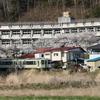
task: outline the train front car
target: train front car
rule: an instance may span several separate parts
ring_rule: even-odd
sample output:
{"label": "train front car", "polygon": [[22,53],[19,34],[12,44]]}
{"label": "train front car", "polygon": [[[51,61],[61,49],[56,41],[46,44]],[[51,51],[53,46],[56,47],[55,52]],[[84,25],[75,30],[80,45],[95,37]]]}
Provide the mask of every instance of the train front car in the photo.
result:
{"label": "train front car", "polygon": [[22,69],[50,69],[51,67],[51,65],[50,60],[43,58],[40,58],[36,59],[1,59],[0,62],[0,69],[3,68],[7,68],[10,69],[8,68]]}
{"label": "train front car", "polygon": [[51,68],[51,64],[49,60],[44,58],[40,58],[36,59],[18,59],[17,61],[19,68],[30,69],[50,69]]}
{"label": "train front car", "polygon": [[37,59],[38,64],[38,68],[41,69],[50,69],[51,67],[51,62],[50,64],[51,61],[47,59],[43,58],[38,58],[40,59]]}

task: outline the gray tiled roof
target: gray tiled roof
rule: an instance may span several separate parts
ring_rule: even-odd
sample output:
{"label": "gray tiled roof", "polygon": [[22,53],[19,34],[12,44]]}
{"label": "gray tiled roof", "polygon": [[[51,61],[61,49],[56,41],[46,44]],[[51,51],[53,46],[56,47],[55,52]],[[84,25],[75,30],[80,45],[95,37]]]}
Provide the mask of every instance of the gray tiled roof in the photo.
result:
{"label": "gray tiled roof", "polygon": [[98,50],[96,49],[100,50],[100,44],[96,44],[98,45],[94,45],[87,48],[88,50],[93,49],[94,49]]}

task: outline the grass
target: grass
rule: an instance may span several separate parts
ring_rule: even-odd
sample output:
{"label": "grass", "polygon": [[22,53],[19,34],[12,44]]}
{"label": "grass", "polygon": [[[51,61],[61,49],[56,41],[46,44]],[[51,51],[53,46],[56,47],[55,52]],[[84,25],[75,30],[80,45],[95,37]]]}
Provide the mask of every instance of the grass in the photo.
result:
{"label": "grass", "polygon": [[39,96],[41,97],[37,96],[39,97],[31,96],[23,96],[19,97],[15,96],[17,97],[0,97],[0,100],[100,100],[100,97],[92,97],[84,96],[86,97],[82,96],[84,97],[78,96],[70,96],[66,97],[58,96],[51,97],[47,96],[43,97]]}
{"label": "grass", "polygon": [[36,83],[28,84],[30,83],[26,84],[14,85],[0,85],[0,90],[7,90],[5,89],[10,90],[8,89],[12,90],[25,89],[39,89],[37,90],[42,89],[47,90],[58,89],[71,88],[69,87],[76,88],[88,88],[96,86],[97,86],[99,85],[95,82],[89,81],[72,81],[60,82],[58,81],[54,83],[47,83],[49,84],[43,83]]}

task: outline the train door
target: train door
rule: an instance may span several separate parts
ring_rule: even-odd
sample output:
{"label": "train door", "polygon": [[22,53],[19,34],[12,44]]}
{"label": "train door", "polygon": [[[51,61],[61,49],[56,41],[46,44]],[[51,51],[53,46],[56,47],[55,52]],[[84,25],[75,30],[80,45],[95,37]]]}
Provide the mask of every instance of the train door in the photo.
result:
{"label": "train door", "polygon": [[23,66],[23,61],[19,60],[21,61],[17,60],[16,60],[15,59],[14,64],[15,69],[22,68]]}
{"label": "train door", "polygon": [[41,60],[41,68],[45,68],[45,60]]}
{"label": "train door", "polygon": [[40,68],[40,64],[38,59],[37,62],[37,67]]}
{"label": "train door", "polygon": [[18,63],[18,68],[23,68],[23,61],[20,60]]}
{"label": "train door", "polygon": [[52,67],[52,63],[51,60],[47,60],[47,67],[50,68]]}

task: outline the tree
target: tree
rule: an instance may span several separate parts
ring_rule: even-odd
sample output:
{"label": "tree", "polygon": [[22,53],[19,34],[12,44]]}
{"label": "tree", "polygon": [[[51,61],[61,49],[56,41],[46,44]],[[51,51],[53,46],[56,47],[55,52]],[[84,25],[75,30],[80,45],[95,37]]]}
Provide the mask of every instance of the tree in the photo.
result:
{"label": "tree", "polygon": [[92,13],[93,17],[100,17],[100,7],[98,5],[93,11]]}

